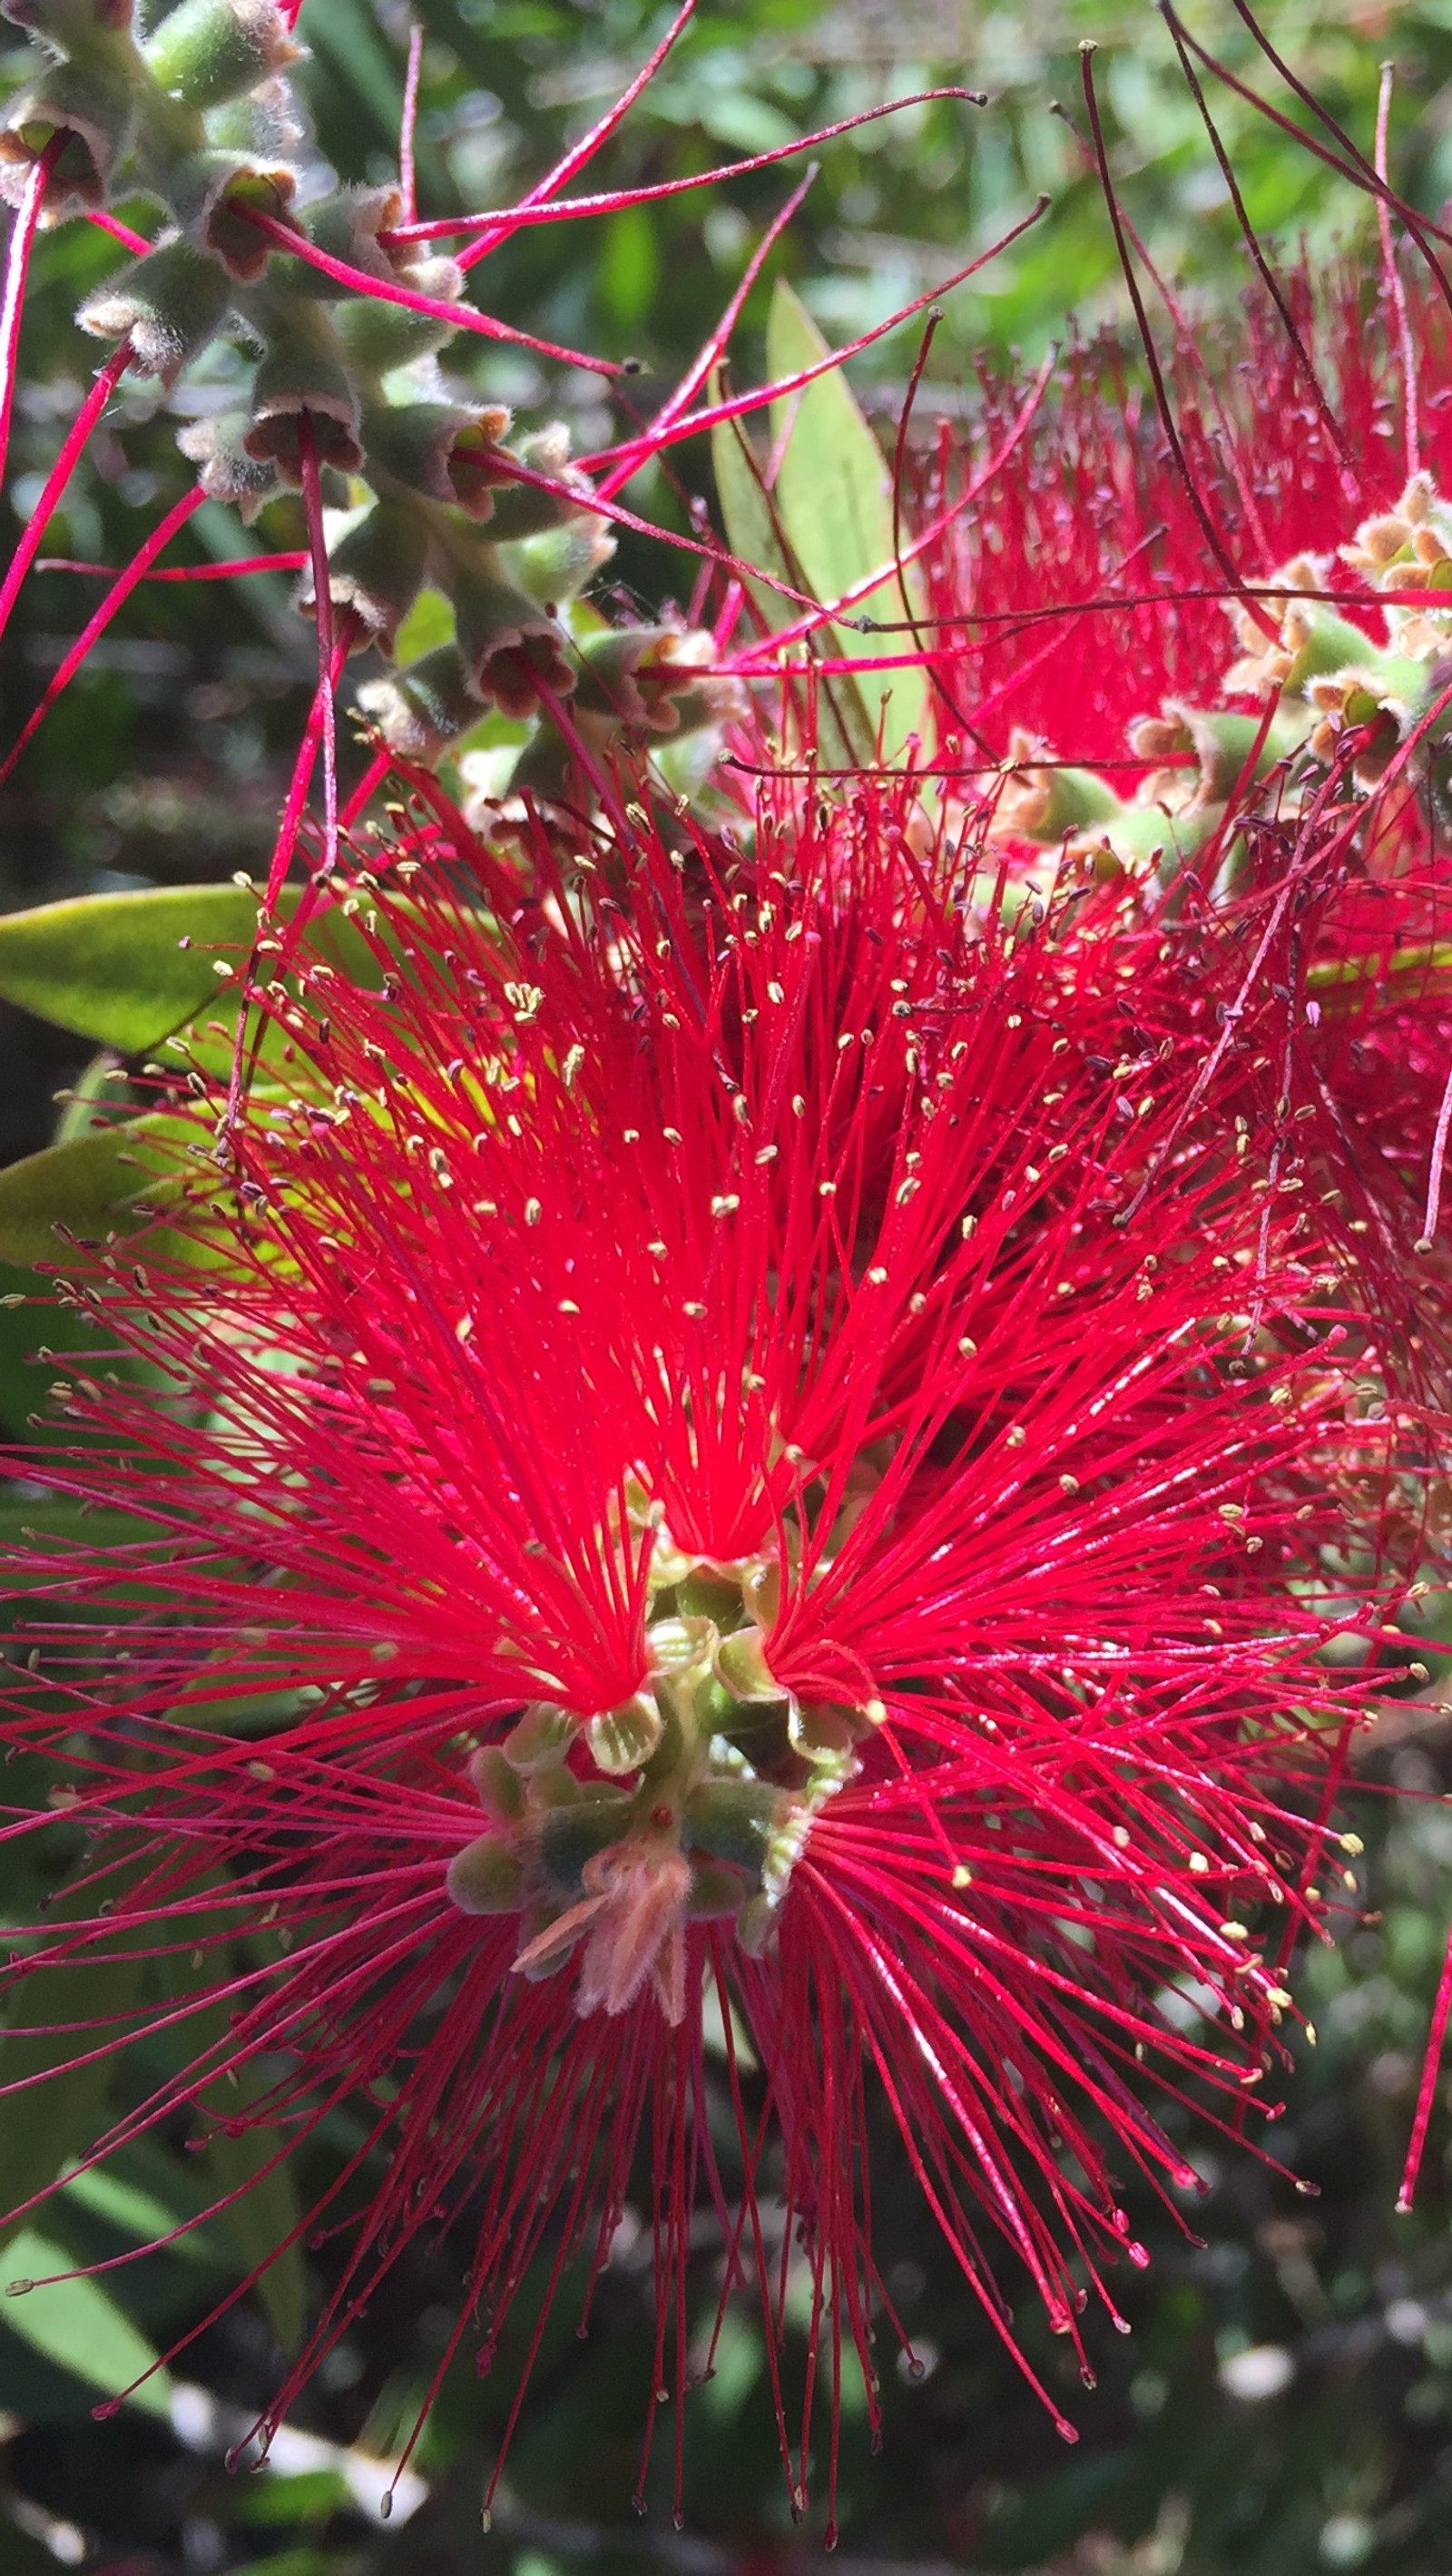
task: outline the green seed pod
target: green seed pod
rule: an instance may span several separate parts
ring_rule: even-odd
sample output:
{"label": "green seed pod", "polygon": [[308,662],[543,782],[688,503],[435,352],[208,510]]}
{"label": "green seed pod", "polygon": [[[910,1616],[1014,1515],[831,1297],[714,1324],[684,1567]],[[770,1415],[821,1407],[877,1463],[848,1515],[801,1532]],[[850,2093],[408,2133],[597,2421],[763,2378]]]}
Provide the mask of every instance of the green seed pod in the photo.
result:
{"label": "green seed pod", "polygon": [[540,1819],[536,1835],[541,1868],[551,1891],[570,1902],[584,1894],[583,1870],[588,1861],[624,1838],[632,1803],[619,1791],[601,1791],[564,1808],[552,1809]]}
{"label": "green seed pod", "polygon": [[118,340],[129,337],[132,367],[140,374],[157,376],[170,388],[180,371],[211,341],[224,320],[231,297],[226,270],[175,235],[147,255],[105,281],[84,302],[75,317],[83,329],[99,338]]}
{"label": "green seed pod", "polygon": [[359,703],[391,749],[420,762],[431,763],[443,755],[452,741],[479,721],[484,709],[479,697],[471,691],[465,666],[456,647],[450,643],[398,671],[368,681],[358,690]]}
{"label": "green seed pod", "polygon": [[497,443],[509,425],[509,412],[500,405],[478,410],[431,401],[372,406],[364,414],[362,436],[371,479],[377,481],[380,474],[443,503],[457,505],[478,522],[491,517],[493,488],[506,479],[508,468]]}
{"label": "green seed pod", "polygon": [[484,1812],[492,1822],[505,1825],[515,1824],[523,1818],[526,1806],[525,1793],[519,1776],[508,1762],[501,1747],[492,1744],[478,1749],[470,1756],[466,1769]]}
{"label": "green seed pod", "polygon": [[509,576],[531,600],[552,606],[575,598],[614,553],[614,542],[602,519],[584,509],[564,524],[539,535],[507,546],[503,554]]}
{"label": "green seed pod", "polygon": [[137,122],[138,92],[124,70],[101,57],[93,61],[70,61],[53,66],[9,100],[0,134],[0,194],[15,202],[32,168],[60,136],[61,146],[44,187],[42,218],[53,222],[74,208],[104,205],[115,169],[132,142]]}
{"label": "green seed pod", "polygon": [[244,441],[250,455],[271,459],[283,480],[301,489],[299,423],[305,413],[311,422],[318,460],[344,473],[354,473],[362,462],[358,405],[341,350],[320,308],[278,301],[273,314],[274,327],[253,381],[251,422]]}
{"label": "green seed pod", "polygon": [[283,163],[264,164],[241,157],[231,149],[210,147],[191,153],[162,172],[156,182],[167,197],[182,229],[203,249],[221,260],[232,279],[253,285],[262,278],[272,255],[272,243],[248,218],[249,208],[279,222],[287,216],[297,184],[294,172]]}
{"label": "green seed pod", "polygon": [[486,1834],[465,1846],[450,1862],[445,1881],[450,1899],[462,1913],[481,1916],[519,1911],[523,1898],[524,1873],[520,1857],[501,1834]]}
{"label": "green seed pod", "polygon": [[154,77],[167,95],[199,110],[214,108],[242,96],[301,56],[303,49],[291,41],[272,0],[181,0],[148,38],[142,51]]}
{"label": "green seed pod", "polygon": [[[381,377],[436,353],[456,335],[456,325],[406,306],[347,294],[335,288],[341,299],[335,318],[340,337],[360,369]],[[463,274],[451,259],[439,258],[414,262],[402,280],[413,290],[442,302],[457,302],[464,286]],[[334,285],[320,271],[308,272],[321,288]],[[295,262],[300,271],[306,263]]]}
{"label": "green seed pod", "polygon": [[[406,498],[382,500],[366,508],[331,548],[329,556],[329,585],[334,604],[352,608],[366,632],[358,638],[357,650],[373,642],[391,654],[398,627],[413,604],[422,585],[427,551],[427,529],[420,510]],[[304,613],[316,615],[316,603],[311,568],[304,573],[297,604]]]}
{"label": "green seed pod", "polygon": [[687,1799],[682,1816],[682,1840],[688,1851],[700,1851],[717,1860],[726,1861],[749,1873],[754,1884],[758,1883],[773,1839],[790,1801],[784,1793],[764,1783],[720,1777],[701,1784]]}

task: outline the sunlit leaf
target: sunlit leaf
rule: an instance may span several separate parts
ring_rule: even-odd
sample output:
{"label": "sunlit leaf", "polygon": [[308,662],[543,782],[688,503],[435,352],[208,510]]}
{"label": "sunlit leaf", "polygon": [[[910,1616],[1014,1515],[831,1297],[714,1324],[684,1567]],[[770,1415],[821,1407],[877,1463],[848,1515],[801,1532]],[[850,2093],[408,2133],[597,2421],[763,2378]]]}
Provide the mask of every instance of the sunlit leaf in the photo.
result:
{"label": "sunlit leaf", "polygon": [[[172,2381],[152,2345],[100,2281],[81,2277],[46,2283],[45,2276],[70,2270],[72,2257],[38,2230],[26,2229],[12,2239],[4,2251],[5,2284],[10,2293],[4,2323],[40,2353],[109,2397],[130,2389],[129,2403],[143,2411],[169,2419]],[[44,2284],[14,2295],[14,2285],[22,2280]]]}
{"label": "sunlit leaf", "polygon": [[[854,591],[867,576],[894,559],[894,535],[890,464],[839,367],[772,405],[772,438],[781,455],[772,493],[792,552],[817,598],[826,604]],[[920,668],[862,669],[853,683],[867,711],[874,740],[881,723],[886,756],[900,759],[909,733],[921,733],[927,706],[927,680]],[[789,284],[777,281],[766,327],[768,367],[773,380],[797,374],[828,355],[828,344]],[[848,614],[901,622],[907,612],[902,585],[895,573],[855,601]],[[873,654],[874,640],[844,625],[832,628],[833,651],[862,659]],[[880,650],[902,649],[912,638],[887,637]]]}
{"label": "sunlit leaf", "polygon": [[219,979],[214,970],[220,952],[227,963],[244,961],[256,928],[257,902],[244,888],[228,884],[156,888],[80,897],[0,916],[0,996],[62,1027],[126,1053],[143,1053],[214,999]]}

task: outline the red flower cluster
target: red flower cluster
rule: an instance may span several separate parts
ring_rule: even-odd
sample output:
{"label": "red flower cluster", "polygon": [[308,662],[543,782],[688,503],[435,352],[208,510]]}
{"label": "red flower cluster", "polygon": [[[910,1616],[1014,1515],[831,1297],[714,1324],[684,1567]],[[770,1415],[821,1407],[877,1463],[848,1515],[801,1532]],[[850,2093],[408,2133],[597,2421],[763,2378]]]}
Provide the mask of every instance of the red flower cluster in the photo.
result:
{"label": "red flower cluster", "polygon": [[[686,2250],[697,2205],[715,2209],[721,2294],[754,2281],[778,2341],[789,2280],[804,2266],[832,2419],[849,2350],[875,2399],[867,2100],[880,2089],[955,2260],[1011,2342],[980,2228],[1002,2237],[1076,2347],[1085,2290],[1134,2247],[1117,2174],[1194,2181],[1143,2095],[1141,2068],[1239,2133],[1278,2062],[1289,1944],[1334,1899],[1341,1864],[1324,1781],[1346,1721],[1326,1646],[1377,1633],[1379,1610],[1325,1570],[1383,1542],[1389,1426],[1354,1399],[1378,1355],[1345,1321],[1336,1248],[1289,1162],[1272,1189],[1212,1023],[1140,1017],[1134,901],[1069,891],[1007,931],[964,902],[964,853],[946,840],[925,853],[912,786],[865,785],[834,810],[763,795],[754,852],[660,846],[643,827],[609,877],[535,853],[541,888],[506,924],[412,867],[355,878],[345,906],[370,964],[353,984],[303,949],[264,997],[260,1064],[291,1063],[214,1155],[210,1096],[191,1113],[197,1179],[141,1247],[150,1313],[106,1255],[78,1291],[171,1396],[77,1376],[71,1489],[139,1513],[153,1541],[51,1565],[67,1597],[125,1603],[126,1626],[46,1640],[47,1713],[23,1731],[61,1745],[101,1851],[107,1940],[206,1962],[181,2011],[229,2000],[229,2034],[119,2122],[97,2154],[190,2098],[202,2120],[238,2116],[215,2079],[260,2056],[288,2067],[244,2115],[304,2134],[330,2100],[372,2082],[388,2156],[294,2385],[429,2212],[468,2212],[485,2355],[547,2230],[590,2278],[607,2254],[638,2154],[650,2145],[660,2326],[658,2385],[680,2397],[702,2358],[686,2327]],[[217,1730],[215,1701],[286,1692],[293,1720],[257,1740]],[[794,2487],[804,2493],[814,2377],[778,2414]],[[268,1924],[289,1935],[264,1970],[235,1964],[235,1937]],[[40,1955],[85,1955],[85,1930]]]}

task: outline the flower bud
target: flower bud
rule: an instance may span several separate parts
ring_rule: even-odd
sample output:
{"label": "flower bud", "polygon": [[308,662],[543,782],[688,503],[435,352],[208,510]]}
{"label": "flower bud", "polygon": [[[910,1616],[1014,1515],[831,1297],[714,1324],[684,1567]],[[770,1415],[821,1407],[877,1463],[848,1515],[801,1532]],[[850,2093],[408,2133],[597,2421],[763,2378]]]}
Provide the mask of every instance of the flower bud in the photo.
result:
{"label": "flower bud", "polygon": [[[406,499],[385,499],[367,507],[331,548],[329,555],[329,587],[335,605],[352,607],[366,632],[358,640],[358,650],[372,642],[391,653],[398,628],[423,586],[428,534],[419,510]],[[304,573],[296,604],[306,615],[317,613],[311,566]]]}
{"label": "flower bud", "polygon": [[130,339],[130,365],[140,374],[157,376],[169,388],[183,368],[209,343],[224,320],[230,298],[229,281],[221,266],[175,235],[142,258],[103,282],[83,303],[75,317],[83,329],[102,339]]}
{"label": "flower bud", "polygon": [[177,432],[177,448],[199,468],[199,481],[206,494],[236,509],[246,525],[251,525],[264,503],[281,488],[271,459],[254,457],[245,445],[248,423],[241,415],[226,415],[190,423]]}
{"label": "flower bud", "polygon": [[784,1792],[763,1783],[733,1778],[707,1780],[686,1798],[681,1828],[684,1847],[745,1870],[758,1884],[773,1838],[791,1801]]}
{"label": "flower bud", "polygon": [[453,1904],[464,1914],[480,1916],[517,1912],[522,1905],[524,1872],[521,1859],[502,1834],[485,1834],[468,1844],[451,1859],[446,1875],[446,1890]]}
{"label": "flower bud", "polygon": [[0,134],[0,197],[17,204],[31,170],[59,136],[62,143],[44,187],[41,212],[46,223],[59,220],[70,208],[100,206],[106,201],[114,168],[131,143],[137,120],[137,91],[123,72],[103,59],[94,62],[70,61],[55,65],[11,98]]}
{"label": "flower bud", "polygon": [[[358,295],[348,296],[341,296],[334,324],[353,361],[370,374],[385,375],[436,353],[455,335],[455,324],[406,306]],[[464,284],[463,273],[452,260],[442,257],[418,261],[407,271],[406,283],[417,291],[444,303],[457,301]],[[331,284],[318,270],[308,272],[321,285]],[[306,263],[295,262],[300,271]]]}
{"label": "flower bud", "polygon": [[537,1844],[541,1868],[553,1894],[573,1901],[583,1892],[583,1874],[588,1861],[623,1838],[632,1804],[620,1791],[602,1790],[562,1808],[553,1808],[540,1818],[537,1829]]}
{"label": "flower bud", "polygon": [[232,149],[210,148],[188,154],[181,163],[161,172],[159,180],[183,230],[223,262],[230,276],[241,283],[255,283],[263,277],[273,250],[269,238],[248,220],[248,208],[279,221],[287,216],[296,187],[295,173],[283,163],[264,164],[242,159]]}
{"label": "flower bud", "polygon": [[477,410],[441,403],[421,402],[378,406],[365,412],[362,435],[369,467],[441,502],[457,505],[478,522],[491,517],[493,487],[508,479],[508,463],[497,443],[509,426],[509,411],[501,405]]}
{"label": "flower bud", "polygon": [[602,518],[583,510],[562,525],[521,542],[509,544],[504,554],[508,575],[531,600],[551,607],[576,597],[613,554],[615,542]]}
{"label": "flower bud", "polygon": [[1121,799],[1104,781],[1086,769],[1035,764],[1045,758],[1047,747],[1020,728],[1014,728],[1009,742],[1009,767],[998,789],[993,807],[992,833],[996,839],[1019,839],[1048,845],[1100,823],[1114,822],[1125,810]]}
{"label": "flower bud", "polygon": [[525,1794],[519,1774],[511,1767],[501,1746],[492,1744],[475,1749],[466,1766],[467,1775],[478,1796],[484,1813],[494,1824],[507,1825],[518,1823],[525,1814]]}
{"label": "flower bud", "polygon": [[301,56],[303,49],[292,42],[272,0],[184,0],[161,21],[143,48],[146,61],[160,87],[172,97],[200,111],[215,108],[241,96]]}
{"label": "flower bud", "polygon": [[693,1871],[687,1902],[687,1913],[692,1920],[728,1920],[739,1912],[746,1892],[741,1878],[725,1866],[708,1864]]}
{"label": "flower bud", "polygon": [[451,742],[478,722],[483,712],[481,701],[470,689],[467,672],[457,648],[452,644],[441,647],[397,672],[370,679],[357,691],[360,705],[390,748],[421,763],[432,763],[444,753]]}
{"label": "flower bud", "polygon": [[663,1720],[653,1697],[642,1690],[618,1708],[591,1719],[584,1730],[591,1755],[601,1771],[618,1777],[642,1768],[655,1750],[663,1735]]}
{"label": "flower bud", "polygon": [[299,422],[305,412],[311,421],[317,459],[347,474],[356,471],[363,458],[357,437],[358,407],[340,351],[323,315],[316,308],[288,303],[279,309],[278,326],[257,369],[252,388],[252,417],[244,442],[251,456],[272,459],[283,480],[300,489]]}
{"label": "flower bud", "polygon": [[548,1702],[536,1702],[527,1707],[505,1740],[502,1748],[506,1761],[515,1772],[528,1777],[561,1762],[577,1731],[576,1722],[560,1707]]}

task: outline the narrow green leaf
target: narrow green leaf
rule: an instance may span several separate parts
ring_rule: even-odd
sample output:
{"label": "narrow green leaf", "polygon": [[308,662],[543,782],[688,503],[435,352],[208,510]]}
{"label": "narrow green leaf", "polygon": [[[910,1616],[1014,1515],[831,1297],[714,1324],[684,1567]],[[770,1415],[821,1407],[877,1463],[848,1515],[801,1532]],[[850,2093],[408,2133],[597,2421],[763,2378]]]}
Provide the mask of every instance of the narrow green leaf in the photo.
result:
{"label": "narrow green leaf", "polygon": [[[299,2224],[300,2207],[291,2159],[264,2170],[283,2142],[275,2127],[248,2128],[235,2136],[214,2127],[199,2160],[219,2195],[241,2193],[216,2213],[242,2256],[248,2271],[265,2264],[255,2286],[281,2348],[291,2356],[301,2347],[306,2315],[306,2278],[300,2241],[287,2242]],[[240,2109],[264,2088],[261,2074],[241,2068],[232,2100]]]}
{"label": "narrow green leaf", "polygon": [[219,952],[231,963],[245,961],[256,926],[257,900],[243,888],[228,884],[156,888],[75,898],[0,917],[0,996],[62,1027],[125,1053],[143,1053],[214,999],[219,980],[213,969]]}
{"label": "narrow green leaf", "polygon": [[[730,549],[740,560],[777,575],[798,590],[811,588],[805,568],[790,556],[775,506],[765,491],[765,463],[756,450],[741,420],[719,423],[712,430],[712,461],[724,527]],[[819,701],[817,747],[828,767],[848,766],[871,755],[866,709],[851,679],[832,682]],[[745,587],[768,632],[778,632],[803,613],[778,591],[749,579]],[[720,394],[720,379],[712,379],[713,400]]]}
{"label": "narrow green leaf", "polygon": [[[236,2081],[214,2076],[204,2083],[199,2109],[203,2145],[188,2158],[206,2195],[217,2199],[215,2222],[226,2231],[249,2273],[263,2265],[255,2287],[281,2347],[291,2355],[301,2347],[306,2315],[306,2277],[301,2243],[293,2239],[301,2214],[291,2158],[266,2171],[282,2140],[275,2126],[259,2123],[229,2135],[225,2123],[231,2117],[242,2118],[266,2091],[269,2079],[263,2070],[245,2059],[235,2070]],[[175,1951],[161,1970],[168,1990],[178,1999],[196,1992],[201,1984],[226,1972],[212,1938],[231,1929],[231,1917],[220,1910],[196,1912],[188,1928],[203,1957],[199,1968]],[[189,2060],[214,2067],[229,2055],[230,2026],[224,2005],[213,2000],[188,2017],[186,2045]],[[193,1894],[200,1899],[207,1884],[225,1885],[221,1877],[194,1885]]]}
{"label": "narrow green leaf", "polygon": [[[0,2033],[0,2085],[44,2077],[0,2098],[0,2245],[5,2241],[4,2219],[52,2182],[69,2159],[81,2157],[104,2129],[115,2052],[92,2056],[135,2009],[139,1994],[140,1962],[121,1953],[134,1944],[133,1933],[122,1928],[99,1937],[76,1960],[35,1968],[16,1988],[11,2017],[27,2027]],[[106,1893],[119,1896],[144,1866],[139,1859],[112,1873]],[[62,1899],[45,1930],[58,1936],[66,1925]]]}
{"label": "narrow green leaf", "polygon": [[122,1231],[137,1220],[130,1213],[137,1198],[154,1207],[175,1199],[184,1186],[187,1166],[179,1158],[184,1141],[196,1141],[192,1128],[159,1112],[73,1138],[26,1157],[0,1171],[0,1262],[23,1269],[58,1260],[65,1246],[54,1230],[59,1223],[83,1240],[102,1240],[110,1229]]}
{"label": "narrow green leaf", "polygon": [[[773,493],[791,551],[816,596],[825,603],[841,597],[894,557],[890,465],[839,367],[772,405],[773,445],[782,449]],[[887,758],[901,759],[909,733],[922,734],[929,688],[923,671],[909,667],[879,672],[864,668],[851,683],[865,709],[873,741],[881,721]],[[790,376],[828,356],[828,344],[789,284],[777,281],[766,327],[768,366],[772,379]],[[894,573],[854,603],[848,614],[900,622],[906,613],[902,586]],[[871,656],[874,642],[846,626],[831,629],[838,653]],[[903,649],[911,637],[884,637],[882,650]]]}
{"label": "narrow green leaf", "polygon": [[[112,2397],[149,2372],[127,2401],[144,2412],[169,2419],[172,2382],[155,2349],[99,2280],[75,2277],[9,2297],[4,2314],[5,2325],[45,2357]],[[12,2239],[5,2253],[6,2285],[70,2270],[73,2257],[39,2232],[28,2228]]]}

